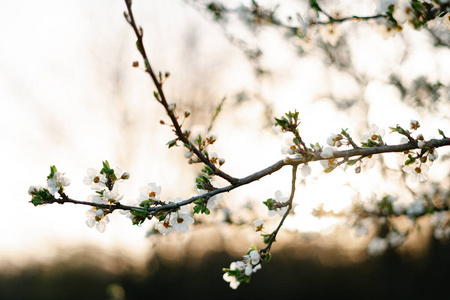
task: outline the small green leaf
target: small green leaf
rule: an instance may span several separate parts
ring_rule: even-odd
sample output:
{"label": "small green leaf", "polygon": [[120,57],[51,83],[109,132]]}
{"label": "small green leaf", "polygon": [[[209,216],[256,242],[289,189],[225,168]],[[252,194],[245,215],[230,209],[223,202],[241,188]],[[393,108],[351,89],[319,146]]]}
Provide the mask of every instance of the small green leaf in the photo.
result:
{"label": "small green leaf", "polygon": [[44,204],[44,203],[40,197],[38,196],[34,196],[30,202],[35,206],[37,206],[43,204]]}
{"label": "small green leaf", "polygon": [[356,164],[357,160],[349,160],[347,163],[347,165],[351,166],[355,164]]}
{"label": "small green leaf", "polygon": [[192,203],[197,204],[202,204],[204,200],[202,199],[204,198],[201,198],[196,200]]}
{"label": "small green leaf", "polygon": [[215,173],[214,172],[209,166],[205,165],[205,166],[202,170],[202,172],[210,176],[211,176]]}
{"label": "small green leaf", "polygon": [[177,144],[177,140],[173,140],[169,141],[166,145],[168,145],[168,147],[169,149],[175,146],[179,146]]}
{"label": "small green leaf", "polygon": [[136,46],[138,50],[141,54],[143,57],[145,54],[144,49],[140,41],[138,39],[136,42]]}
{"label": "small green leaf", "polygon": [[56,172],[57,172],[57,168],[53,165],[54,166],[50,166],[50,173],[48,177],[46,178],[49,179],[53,178]]}
{"label": "small green leaf", "polygon": [[416,159],[411,156],[411,154],[408,155],[408,159],[409,160],[405,161],[405,166],[413,164],[416,160]]}
{"label": "small green leaf", "polygon": [[325,169],[324,170],[325,173],[329,173],[335,169],[335,167],[329,167]]}

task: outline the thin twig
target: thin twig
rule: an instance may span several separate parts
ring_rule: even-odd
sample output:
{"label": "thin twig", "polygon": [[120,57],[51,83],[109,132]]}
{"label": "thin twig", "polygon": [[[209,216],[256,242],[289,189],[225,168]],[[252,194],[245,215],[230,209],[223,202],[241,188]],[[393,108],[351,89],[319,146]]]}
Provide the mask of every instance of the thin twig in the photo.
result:
{"label": "thin twig", "polygon": [[293,167],[292,174],[291,187],[291,191],[290,196],[287,202],[287,209],[285,213],[279,223],[276,229],[270,234],[270,238],[268,242],[266,247],[260,250],[260,253],[269,253],[273,244],[276,240],[276,237],[284,222],[287,217],[292,209],[293,205],[293,200],[295,195],[296,181],[296,176],[298,165],[294,165]]}
{"label": "thin twig", "polygon": [[173,125],[176,136],[181,141],[205,164],[209,166],[213,171],[215,175],[219,176],[226,180],[232,184],[236,182],[237,179],[229,175],[218,168],[193,144],[189,140],[184,134],[173,110],[169,109],[169,105],[162,87],[162,82],[159,82],[152,68],[148,58],[146,52],[143,42],[143,32],[142,28],[138,28],[135,21],[132,9],[132,0],[125,0],[128,12],[128,16],[126,15],[126,19],[133,29],[137,38],[137,47],[143,58],[146,68],[146,72],[150,74],[151,78],[157,89],[159,97],[158,101],[163,105]]}

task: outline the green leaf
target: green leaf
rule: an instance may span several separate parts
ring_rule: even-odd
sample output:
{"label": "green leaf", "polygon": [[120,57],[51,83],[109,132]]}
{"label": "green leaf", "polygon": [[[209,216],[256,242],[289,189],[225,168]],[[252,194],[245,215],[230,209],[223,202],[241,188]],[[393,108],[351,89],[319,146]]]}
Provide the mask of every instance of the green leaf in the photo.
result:
{"label": "green leaf", "polygon": [[179,146],[177,144],[177,140],[173,140],[169,141],[166,145],[168,145],[168,147],[169,149],[175,146]]}
{"label": "green leaf", "polygon": [[162,212],[160,211],[157,215],[159,221],[164,221],[164,220],[169,213],[166,211],[162,211]]}
{"label": "green leaf", "polygon": [[311,8],[316,10],[317,11],[321,11],[321,10],[317,2],[317,0],[309,0],[309,4]]}
{"label": "green leaf", "polygon": [[202,169],[202,172],[210,176],[211,176],[215,173],[214,172],[208,165],[204,165],[206,166]]}
{"label": "green leaf", "polygon": [[277,201],[272,198],[270,198],[268,199],[262,203],[267,206],[269,210],[272,210],[274,205],[276,202]]}
{"label": "green leaf", "polygon": [[438,130],[439,134],[442,136],[444,137],[442,138],[446,138],[446,137],[443,131],[439,129]]}
{"label": "green leaf", "polygon": [[200,198],[196,200],[192,203],[197,204],[202,204],[204,200],[202,199],[204,198]]}
{"label": "green leaf", "polygon": [[270,235],[268,234],[261,234],[261,236],[263,237],[263,241],[266,245],[267,244],[270,242]]}
{"label": "green leaf", "polygon": [[49,179],[53,178],[56,172],[57,172],[57,168],[53,165],[54,166],[50,166],[50,173],[48,177],[46,178]]}
{"label": "green leaf", "polygon": [[103,164],[103,168],[108,169],[110,169],[110,166],[108,161],[106,160],[102,162]]}
{"label": "green leaf", "polygon": [[357,160],[349,160],[347,163],[347,165],[351,166],[355,164],[356,164]]}
{"label": "green leaf", "polygon": [[325,173],[329,173],[335,169],[337,167],[333,166],[335,167],[331,166],[325,169],[324,170]]}
{"label": "green leaf", "polygon": [[136,41],[136,46],[138,50],[141,54],[143,57],[145,54],[143,46],[139,40]]}
{"label": "green leaf", "polygon": [[416,160],[416,159],[411,156],[411,154],[408,155],[408,159],[409,160],[405,161],[405,166],[413,164]]}
{"label": "green leaf", "polygon": [[195,139],[195,144],[198,144],[196,145],[201,146],[202,142],[202,138],[200,134],[196,140]]}
{"label": "green leaf", "polygon": [[33,196],[31,201],[30,201],[34,206],[38,206],[39,205],[44,204],[44,203],[41,198],[42,197],[37,196]]}
{"label": "green leaf", "polygon": [[270,253],[266,253],[265,256],[265,261],[268,262],[271,260],[271,254]]}

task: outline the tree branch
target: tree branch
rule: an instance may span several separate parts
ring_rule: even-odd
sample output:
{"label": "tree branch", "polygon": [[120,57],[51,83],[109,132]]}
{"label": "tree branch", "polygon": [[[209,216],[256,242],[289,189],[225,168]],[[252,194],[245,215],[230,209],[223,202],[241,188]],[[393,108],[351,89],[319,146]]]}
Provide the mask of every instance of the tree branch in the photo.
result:
{"label": "tree branch", "polygon": [[[171,203],[145,209],[141,207],[129,206],[118,203],[112,204],[100,204],[91,202],[75,200],[64,195],[60,198],[53,197],[45,203],[60,203],[58,204],[71,203],[99,207],[109,209],[112,211],[119,209],[134,211],[146,211],[153,215],[160,211],[169,211],[191,203],[198,199],[208,199],[216,195],[227,192],[244,185],[251,183],[275,172],[288,165],[292,165],[295,170],[292,177],[295,177],[296,167],[301,164],[313,161],[328,160],[328,158],[322,158],[318,152],[309,159],[305,157],[285,159],[279,161],[264,169],[247,176],[240,179],[236,179],[234,183],[222,188],[218,188],[204,194],[195,196],[177,203]],[[343,158],[347,160],[351,157],[358,156],[368,156],[376,154],[396,152],[402,152],[415,149],[419,149],[415,140],[408,143],[397,145],[386,145],[375,147],[354,149],[338,151],[334,152],[333,158]],[[431,146],[435,148],[446,146],[450,146],[450,138],[444,138],[439,140],[435,139],[428,141]],[[291,196],[293,199],[293,192],[296,187],[292,186]]]}
{"label": "tree branch", "polygon": [[145,64],[146,72],[149,73],[151,78],[157,89],[159,97],[158,102],[163,105],[173,125],[176,136],[181,141],[206,165],[207,165],[213,170],[214,174],[219,176],[231,183],[237,182],[237,179],[220,170],[194,145],[190,142],[188,138],[183,132],[175,114],[173,109],[169,109],[169,105],[163,90],[163,82],[159,82],[149,62],[143,42],[143,32],[142,28],[138,28],[135,21],[132,9],[132,0],[125,0],[128,13],[125,13],[125,17],[127,21],[133,29],[137,38],[137,47],[143,58]]}

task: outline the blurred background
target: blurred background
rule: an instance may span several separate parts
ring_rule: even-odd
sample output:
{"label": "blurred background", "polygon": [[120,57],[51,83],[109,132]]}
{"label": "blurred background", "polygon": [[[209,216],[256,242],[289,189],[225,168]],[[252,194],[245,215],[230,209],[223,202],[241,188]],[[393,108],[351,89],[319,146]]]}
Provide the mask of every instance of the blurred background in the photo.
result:
{"label": "blurred background", "polygon": [[[0,35],[0,112],[1,159],[5,169],[0,176],[3,188],[0,240],[0,299],[144,299],[152,297],[241,298],[319,298],[378,299],[382,297],[421,299],[444,295],[450,263],[449,242],[435,239],[429,218],[423,217],[413,226],[405,219],[405,226],[415,229],[403,246],[376,258],[367,256],[367,245],[377,230],[377,224],[369,225],[369,235],[358,237],[345,217],[331,216],[316,217],[311,213],[318,207],[338,215],[347,211],[356,195],[362,199],[393,194],[406,205],[422,194],[441,197],[448,202],[449,182],[448,149],[439,149],[439,161],[429,170],[430,182],[418,185],[400,174],[395,153],[378,158],[374,167],[357,174],[350,168],[323,174],[321,164],[311,164],[312,175],[298,180],[295,215],[289,217],[273,248],[273,259],[235,292],[222,278],[222,268],[241,258],[252,244],[262,245],[262,238],[254,230],[252,222],[259,217],[265,220],[268,231],[276,227],[277,217],[268,218],[263,202],[278,190],[288,196],[291,183],[288,168],[225,195],[209,217],[199,216],[187,235],[174,234],[164,237],[154,233],[150,223],[137,227],[121,214],[114,212],[104,234],[85,225],[87,207],[68,204],[33,207],[27,192],[30,185],[44,185],[52,164],[73,180],[67,192],[73,199],[86,200],[91,191],[82,181],[89,167],[100,169],[104,159],[130,173],[132,178],[121,185],[125,203],[138,197],[140,187],[151,181],[162,187],[161,198],[176,197],[188,198],[196,193],[194,181],[200,167],[187,164],[181,148],[167,150],[166,142],[174,138],[170,128],[159,124],[160,120],[168,120],[153,98],[153,83],[141,68],[132,68],[132,61],[140,61],[133,33],[123,17],[124,1],[29,1],[1,2]],[[210,125],[215,109],[223,103],[211,131],[218,139],[212,150],[227,160],[222,170],[236,177],[244,177],[268,166],[283,158],[281,151],[285,138],[272,132],[273,118],[294,110],[300,111],[300,131],[305,142],[325,144],[327,137],[347,127],[356,141],[374,123],[384,129],[397,124],[408,127],[411,119],[419,120],[424,138],[438,137],[437,128],[450,133],[449,108],[450,55],[448,30],[445,26],[417,31],[408,28],[385,40],[372,24],[352,22],[341,24],[342,33],[336,43],[321,37],[307,43],[281,28],[247,21],[241,7],[251,7],[251,1],[230,1],[226,4],[235,9],[225,18],[217,18],[199,1],[134,1],[135,17],[144,30],[144,42],[154,70],[172,74],[164,86],[169,102],[176,102],[179,115],[188,109],[193,113],[183,127],[204,135]],[[343,15],[372,15],[376,9],[376,1],[322,1],[323,7]],[[306,14],[307,1],[283,1],[276,11],[277,17],[284,20],[296,12]],[[400,136],[386,133],[386,144],[399,143]],[[275,7],[277,1],[260,1],[268,7]]]}

